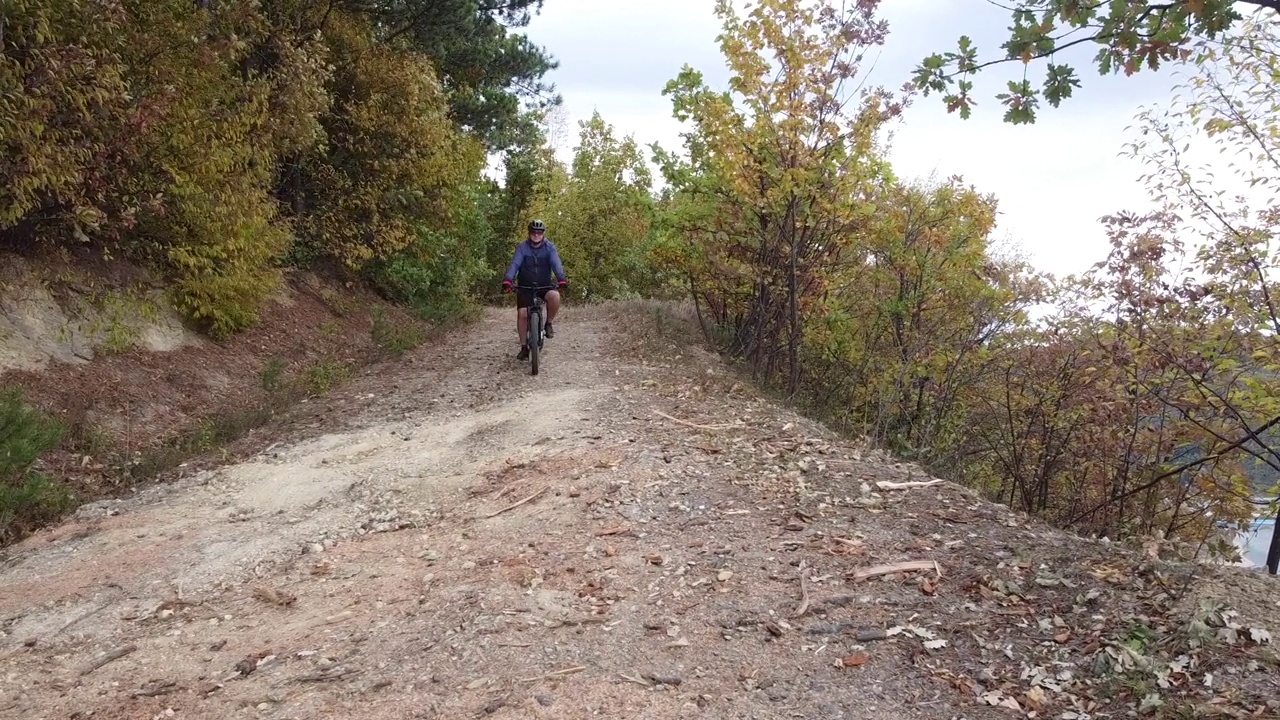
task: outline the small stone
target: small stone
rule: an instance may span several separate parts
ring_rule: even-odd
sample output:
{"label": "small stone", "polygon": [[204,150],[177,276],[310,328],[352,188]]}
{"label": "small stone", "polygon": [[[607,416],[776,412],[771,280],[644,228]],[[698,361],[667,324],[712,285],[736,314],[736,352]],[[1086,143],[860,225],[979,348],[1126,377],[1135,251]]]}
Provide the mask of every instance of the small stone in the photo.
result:
{"label": "small stone", "polygon": [[462,563],[461,568],[463,570],[471,570],[476,568],[476,563],[473,561],[466,561]]}
{"label": "small stone", "polygon": [[308,547],[308,551],[313,554],[317,554],[325,552],[325,546],[320,543],[311,543]]}
{"label": "small stone", "polygon": [[731,570],[723,570],[718,573],[717,578],[718,582],[725,582],[732,578],[734,574]]}

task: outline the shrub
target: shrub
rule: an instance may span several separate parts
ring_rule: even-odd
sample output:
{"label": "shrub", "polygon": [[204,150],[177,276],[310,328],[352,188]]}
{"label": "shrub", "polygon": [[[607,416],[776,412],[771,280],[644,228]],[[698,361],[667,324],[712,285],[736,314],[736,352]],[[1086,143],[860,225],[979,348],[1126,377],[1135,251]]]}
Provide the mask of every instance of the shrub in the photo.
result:
{"label": "shrub", "polygon": [[16,390],[0,388],[0,542],[5,542],[24,533],[26,529],[55,519],[71,506],[73,499],[70,493],[33,468],[40,456],[58,446],[63,436],[63,426],[52,418],[26,404]]}

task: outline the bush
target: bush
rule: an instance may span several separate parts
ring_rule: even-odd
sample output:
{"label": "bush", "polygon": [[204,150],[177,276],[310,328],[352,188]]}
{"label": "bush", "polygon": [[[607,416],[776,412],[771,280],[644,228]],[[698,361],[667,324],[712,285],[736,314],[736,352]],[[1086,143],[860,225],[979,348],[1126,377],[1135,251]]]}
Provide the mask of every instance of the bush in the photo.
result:
{"label": "bush", "polygon": [[22,534],[29,528],[54,520],[71,506],[73,499],[70,493],[33,468],[40,456],[58,446],[65,431],[60,423],[26,404],[16,390],[4,389],[0,391],[0,542],[6,542]]}

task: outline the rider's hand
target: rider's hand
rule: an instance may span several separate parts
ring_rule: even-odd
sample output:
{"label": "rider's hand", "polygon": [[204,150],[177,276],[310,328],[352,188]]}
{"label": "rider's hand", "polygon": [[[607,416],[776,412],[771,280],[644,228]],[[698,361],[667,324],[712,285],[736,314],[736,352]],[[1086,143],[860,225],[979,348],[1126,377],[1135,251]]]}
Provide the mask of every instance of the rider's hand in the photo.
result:
{"label": "rider's hand", "polygon": [[509,293],[513,292],[513,285],[512,281],[508,280],[504,280],[502,284],[502,293]]}
{"label": "rider's hand", "polygon": [[558,282],[558,290],[565,290],[568,284],[567,280],[563,280],[563,279]]}

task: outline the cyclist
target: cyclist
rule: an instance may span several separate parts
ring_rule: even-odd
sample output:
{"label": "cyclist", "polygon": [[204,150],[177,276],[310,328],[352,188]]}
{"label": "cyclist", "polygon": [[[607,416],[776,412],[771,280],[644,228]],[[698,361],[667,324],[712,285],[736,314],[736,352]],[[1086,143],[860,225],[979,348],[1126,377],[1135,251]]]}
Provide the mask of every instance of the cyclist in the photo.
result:
{"label": "cyclist", "polygon": [[[561,291],[567,287],[567,278],[556,247],[545,237],[546,227],[542,220],[534,220],[528,224],[528,239],[519,244],[512,262],[506,271],[502,285],[503,293],[513,292],[517,279],[519,285],[548,287],[552,284],[553,274],[558,279],[557,290],[540,290],[536,291],[546,304],[545,334],[547,338],[553,337],[553,321],[559,308]],[[530,349],[525,343],[528,321],[528,309],[532,304],[535,291],[520,289],[517,293],[517,328],[521,346],[517,359],[524,360],[529,357]]]}

